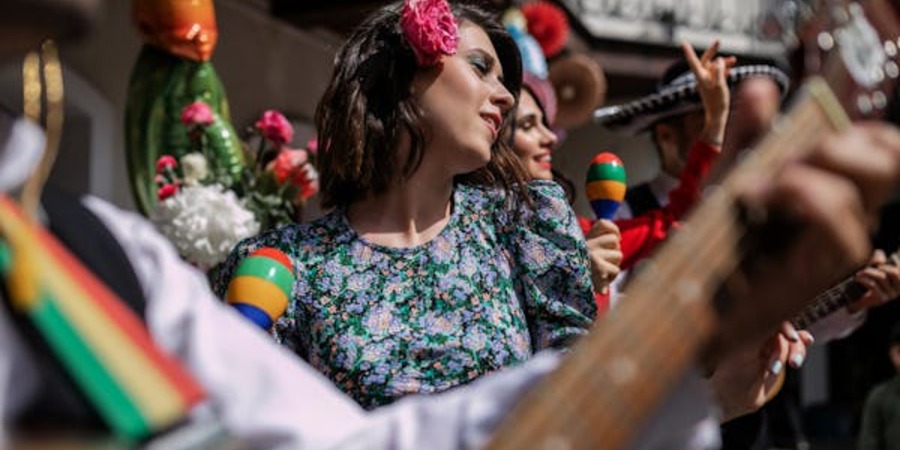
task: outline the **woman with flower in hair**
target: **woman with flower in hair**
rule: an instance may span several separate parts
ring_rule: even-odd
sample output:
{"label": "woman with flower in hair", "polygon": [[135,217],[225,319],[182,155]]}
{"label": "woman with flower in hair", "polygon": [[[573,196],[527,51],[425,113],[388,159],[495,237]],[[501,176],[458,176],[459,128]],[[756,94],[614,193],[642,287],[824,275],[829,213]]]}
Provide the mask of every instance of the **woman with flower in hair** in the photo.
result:
{"label": "woman with flower in hair", "polygon": [[518,364],[542,349],[565,346],[588,329],[595,316],[587,250],[563,191],[556,183],[528,180],[507,140],[521,81],[521,62],[516,46],[505,30],[480,8],[466,3],[447,4],[444,0],[415,0],[383,7],[352,34],[335,58],[334,74],[316,112],[322,204],[334,210],[314,223],[286,227],[240,243],[224,266],[216,288],[221,296],[241,259],[260,246],[276,246],[292,256],[297,279],[286,318],[275,329],[279,338],[365,407],[374,408],[411,393],[430,393],[442,391],[503,367]]}

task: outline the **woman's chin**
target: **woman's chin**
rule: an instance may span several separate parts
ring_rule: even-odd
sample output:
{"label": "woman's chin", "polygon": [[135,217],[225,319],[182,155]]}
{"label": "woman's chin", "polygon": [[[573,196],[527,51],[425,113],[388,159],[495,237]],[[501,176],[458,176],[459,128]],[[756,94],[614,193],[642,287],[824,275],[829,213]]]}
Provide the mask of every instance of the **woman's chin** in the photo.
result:
{"label": "woman's chin", "polygon": [[542,165],[534,165],[531,169],[531,175],[534,180],[544,180],[549,181],[553,179],[552,171],[550,167],[546,167]]}

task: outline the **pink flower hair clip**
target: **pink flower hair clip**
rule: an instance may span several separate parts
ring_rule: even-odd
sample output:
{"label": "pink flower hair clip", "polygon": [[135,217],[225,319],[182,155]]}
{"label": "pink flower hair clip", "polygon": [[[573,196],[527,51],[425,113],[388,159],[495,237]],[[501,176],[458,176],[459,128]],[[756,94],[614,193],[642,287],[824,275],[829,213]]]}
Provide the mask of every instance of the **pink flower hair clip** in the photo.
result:
{"label": "pink flower hair clip", "polygon": [[419,66],[429,67],[437,64],[442,56],[456,54],[458,42],[458,25],[446,0],[406,0],[401,15],[400,26],[417,59]]}

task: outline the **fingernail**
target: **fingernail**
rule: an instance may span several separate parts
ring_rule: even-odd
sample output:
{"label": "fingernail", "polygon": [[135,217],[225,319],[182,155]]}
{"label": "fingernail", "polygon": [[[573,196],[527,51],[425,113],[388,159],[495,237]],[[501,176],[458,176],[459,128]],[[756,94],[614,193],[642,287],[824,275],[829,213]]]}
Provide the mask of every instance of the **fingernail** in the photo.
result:
{"label": "fingernail", "polygon": [[770,368],[770,372],[774,375],[778,375],[784,366],[780,360],[775,360],[772,364]]}
{"label": "fingernail", "polygon": [[791,362],[793,367],[795,368],[799,368],[801,367],[803,363],[805,358],[804,355],[800,354],[796,354],[791,357]]}
{"label": "fingernail", "polygon": [[792,342],[796,342],[799,341],[799,336],[796,330],[795,329],[791,329],[789,333],[789,338]]}
{"label": "fingernail", "polygon": [[811,334],[809,334],[809,345],[813,345],[811,344],[815,343],[815,339],[813,335]]}

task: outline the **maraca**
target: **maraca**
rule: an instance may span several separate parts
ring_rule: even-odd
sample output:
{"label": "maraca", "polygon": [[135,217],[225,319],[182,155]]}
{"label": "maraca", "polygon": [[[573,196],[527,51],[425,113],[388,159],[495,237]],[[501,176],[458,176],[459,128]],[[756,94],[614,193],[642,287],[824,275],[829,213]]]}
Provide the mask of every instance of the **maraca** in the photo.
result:
{"label": "maraca", "polygon": [[291,260],[286,254],[279,250],[271,247],[263,247],[253,252],[238,265],[235,275],[229,284],[225,300],[234,307],[243,315],[265,330],[269,329],[277,319],[283,315],[287,307],[294,281],[293,268]]}
{"label": "maraca", "polygon": [[595,214],[598,219],[612,219],[621,203],[624,199],[627,186],[625,170],[622,162],[614,153],[603,152],[596,155],[591,161],[586,180],[586,189],[587,197]]}

